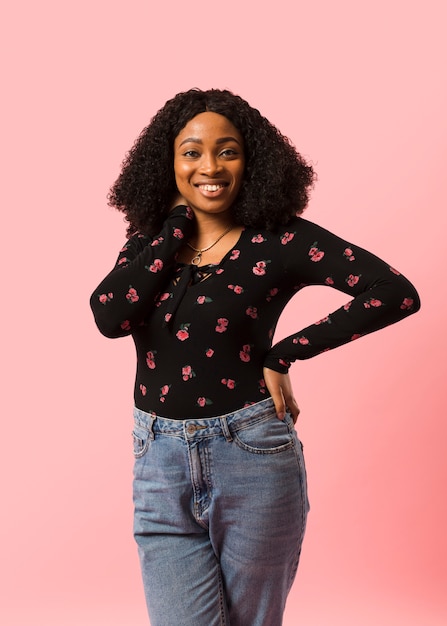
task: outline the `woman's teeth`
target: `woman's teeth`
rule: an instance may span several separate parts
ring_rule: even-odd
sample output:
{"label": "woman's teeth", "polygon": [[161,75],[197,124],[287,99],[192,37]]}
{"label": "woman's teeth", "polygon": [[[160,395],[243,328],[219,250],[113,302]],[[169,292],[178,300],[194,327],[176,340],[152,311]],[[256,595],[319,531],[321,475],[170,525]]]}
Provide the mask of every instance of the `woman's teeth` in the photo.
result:
{"label": "woman's teeth", "polygon": [[200,189],[211,192],[216,191],[224,187],[224,185],[223,184],[215,185],[210,185],[206,184],[208,185],[199,185]]}

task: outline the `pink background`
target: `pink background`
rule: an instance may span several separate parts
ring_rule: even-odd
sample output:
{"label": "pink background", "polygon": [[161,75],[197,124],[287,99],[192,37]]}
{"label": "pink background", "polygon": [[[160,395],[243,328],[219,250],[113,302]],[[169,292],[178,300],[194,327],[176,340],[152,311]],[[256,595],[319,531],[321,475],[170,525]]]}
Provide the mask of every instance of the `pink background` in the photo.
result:
{"label": "pink background", "polygon": [[[113,342],[98,335],[88,307],[89,294],[110,268],[125,237],[122,217],[106,206],[105,195],[136,135],[169,97],[192,86],[229,88],[244,97],[280,128],[315,165],[320,178],[306,216],[384,258],[412,279],[422,295],[423,310],[403,323],[328,354],[294,365],[293,378],[302,410],[299,427],[307,456],[312,509],[299,572],[288,605],[285,626],[396,626],[444,626],[447,622],[446,573],[446,294],[445,285],[447,92],[444,0],[332,0],[259,2],[244,0],[207,3],[82,0],[74,1],[12,2],[3,14],[2,169],[3,254],[2,357],[1,524],[0,622],[6,626],[145,626],[147,620],[131,526],[131,419],[134,354],[131,339]],[[327,289],[309,288],[288,308],[278,332],[279,337],[323,316],[347,297]]]}

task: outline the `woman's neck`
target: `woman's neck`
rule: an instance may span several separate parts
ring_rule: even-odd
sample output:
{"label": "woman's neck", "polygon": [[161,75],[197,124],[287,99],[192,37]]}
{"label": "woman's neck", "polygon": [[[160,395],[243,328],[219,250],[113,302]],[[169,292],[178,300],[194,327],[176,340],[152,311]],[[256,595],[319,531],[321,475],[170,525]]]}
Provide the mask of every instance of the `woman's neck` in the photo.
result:
{"label": "woman's neck", "polygon": [[190,241],[196,248],[202,248],[209,245],[234,225],[234,222],[231,215],[225,214],[220,215],[209,215],[198,217],[196,216],[196,228],[195,233],[191,236]]}

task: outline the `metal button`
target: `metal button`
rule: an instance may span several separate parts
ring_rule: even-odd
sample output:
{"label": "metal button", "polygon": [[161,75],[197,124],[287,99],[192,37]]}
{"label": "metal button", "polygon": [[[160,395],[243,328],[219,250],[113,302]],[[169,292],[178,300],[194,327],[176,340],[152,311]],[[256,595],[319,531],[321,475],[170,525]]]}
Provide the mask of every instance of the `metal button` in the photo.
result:
{"label": "metal button", "polygon": [[191,424],[187,426],[187,433],[190,435],[194,434],[196,431],[196,426],[192,424]]}

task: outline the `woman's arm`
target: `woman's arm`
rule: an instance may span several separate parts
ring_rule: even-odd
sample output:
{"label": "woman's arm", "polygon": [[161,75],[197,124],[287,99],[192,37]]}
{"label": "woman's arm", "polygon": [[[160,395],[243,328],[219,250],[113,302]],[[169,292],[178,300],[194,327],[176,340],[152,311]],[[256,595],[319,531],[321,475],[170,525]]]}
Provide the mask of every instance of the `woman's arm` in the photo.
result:
{"label": "woman's arm", "polygon": [[121,250],[116,265],[94,291],[91,297],[90,302],[97,326],[103,335],[113,338],[129,335],[136,326],[142,322],[154,305],[154,300],[168,278],[177,253],[183,244],[192,227],[193,214],[187,206],[178,206],[170,212],[158,236],[151,238],[137,234],[132,237]]}
{"label": "woman's arm", "polygon": [[289,336],[272,347],[265,361],[265,366],[279,372],[286,373],[291,362],[297,359],[306,359],[344,344],[396,322],[417,311],[420,307],[419,296],[413,285],[387,263],[363,249],[347,242],[326,230],[306,220],[298,219],[286,237],[281,238],[283,243],[281,250],[285,269],[291,280],[298,280],[297,289],[310,285],[328,285],[354,297],[346,304],[315,323]]}

